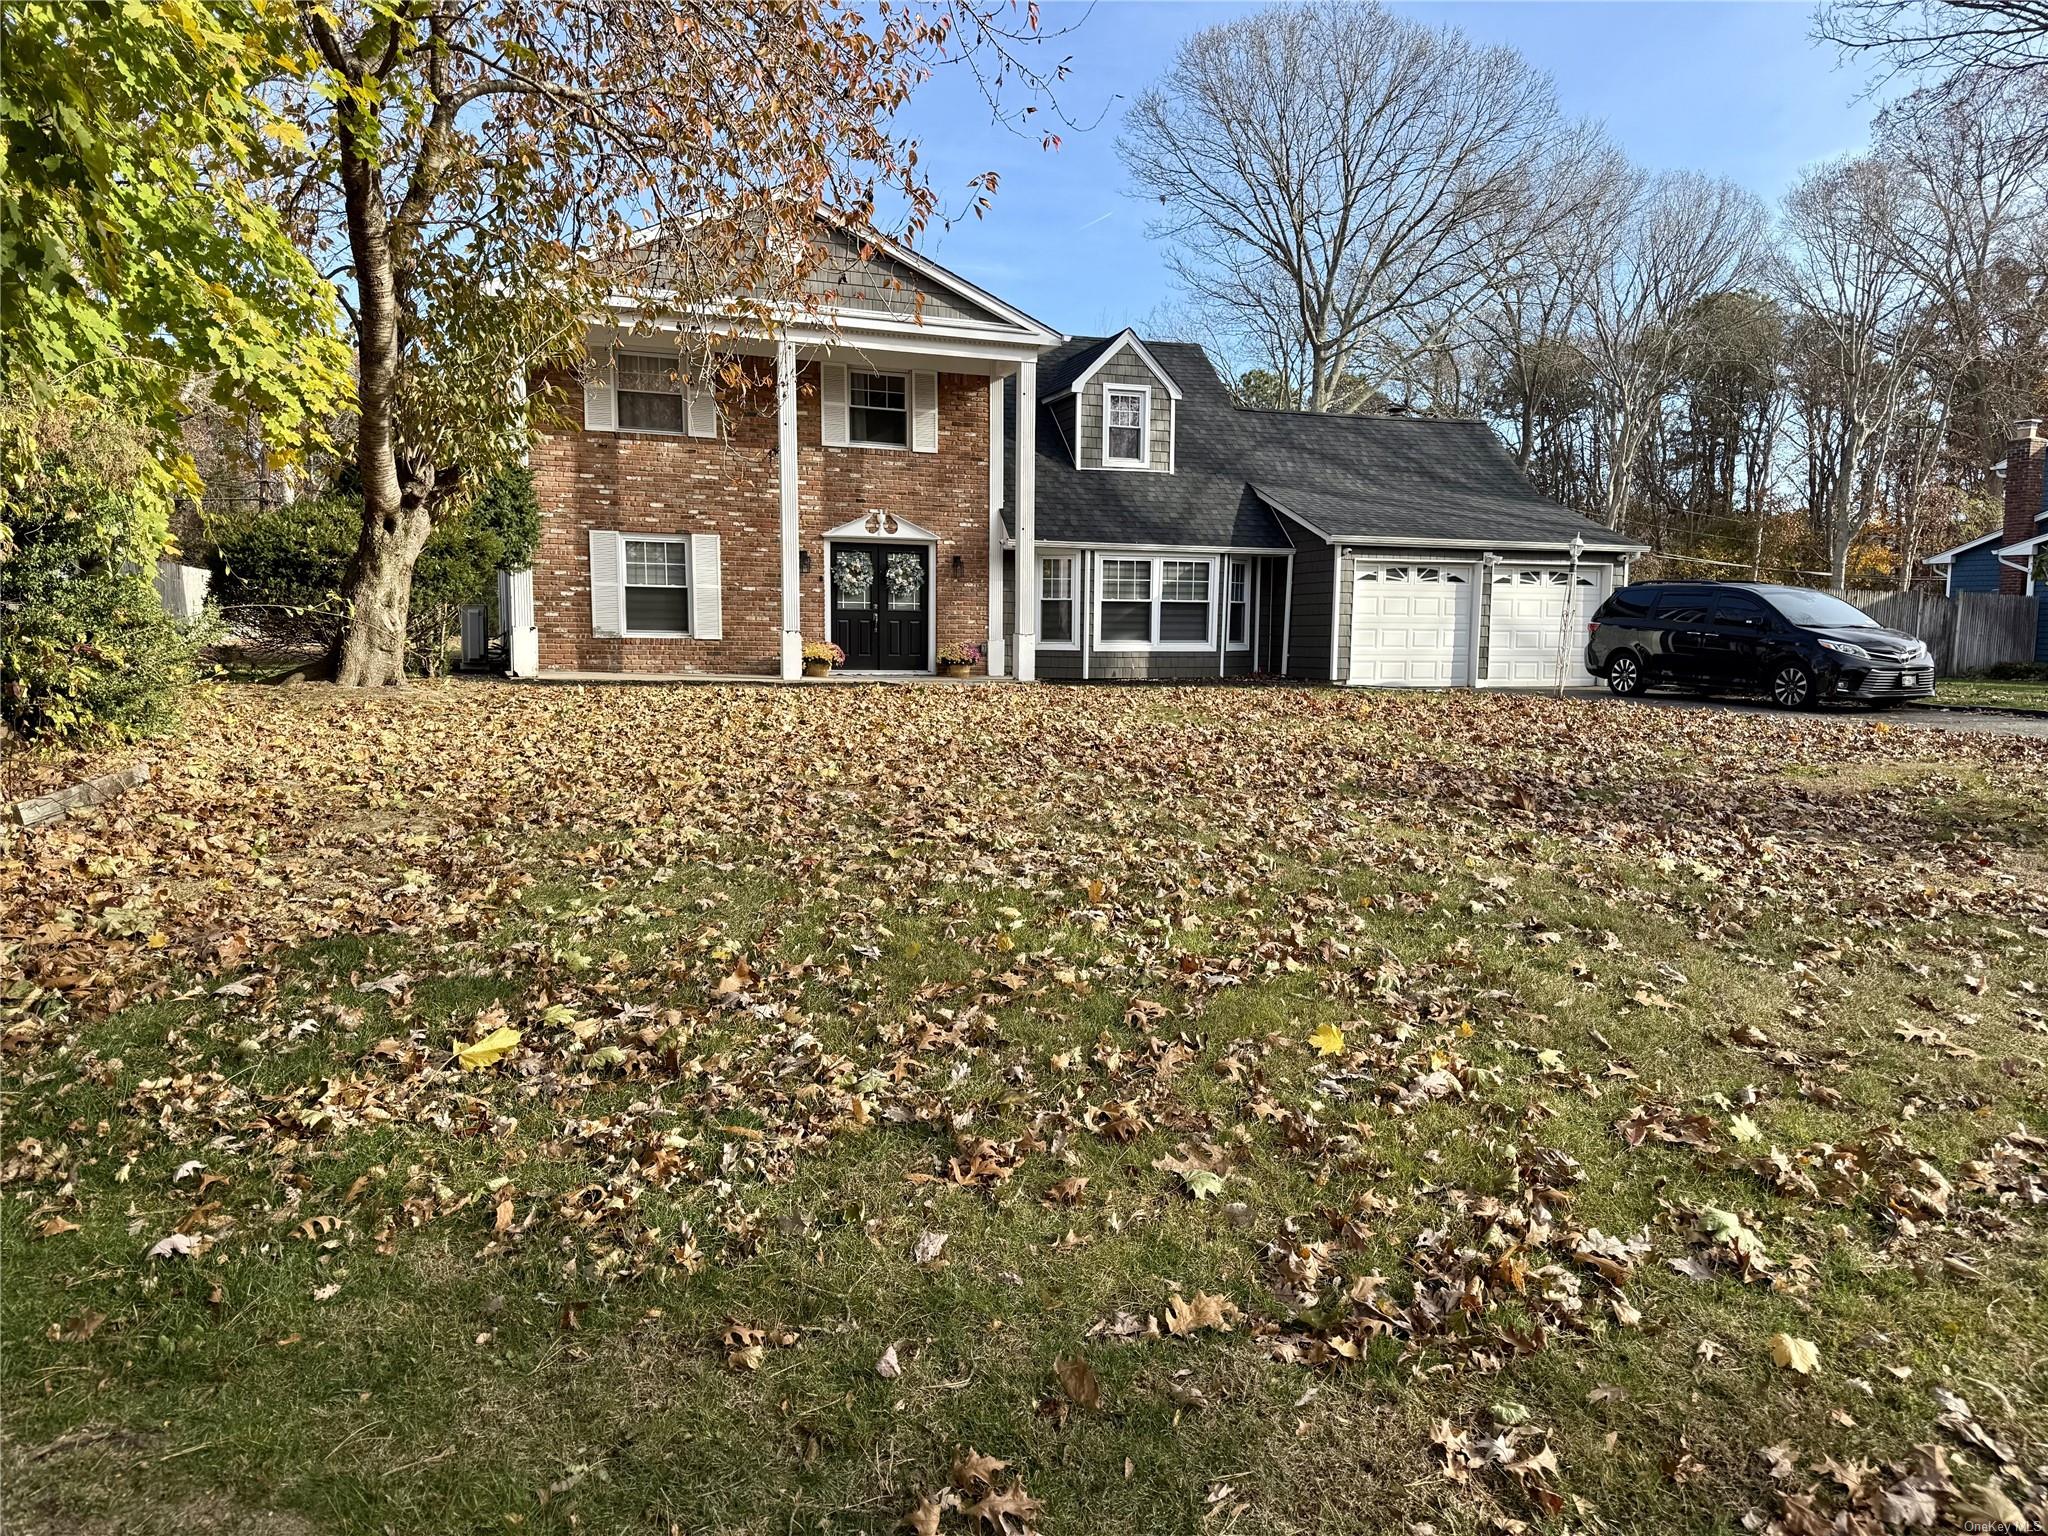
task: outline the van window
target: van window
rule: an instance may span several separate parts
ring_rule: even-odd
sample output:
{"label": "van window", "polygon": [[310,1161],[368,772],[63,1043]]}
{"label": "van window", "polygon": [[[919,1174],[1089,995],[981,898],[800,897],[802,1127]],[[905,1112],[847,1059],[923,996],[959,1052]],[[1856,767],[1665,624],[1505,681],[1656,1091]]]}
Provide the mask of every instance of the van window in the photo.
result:
{"label": "van window", "polygon": [[1636,586],[1625,586],[1613,592],[1602,605],[1598,613],[1598,618],[1618,620],[1644,617],[1649,612],[1649,595],[1644,588]]}
{"label": "van window", "polygon": [[1724,593],[1719,596],[1715,606],[1714,621],[1717,625],[1758,630],[1771,629],[1773,613],[1759,600],[1746,594]]}
{"label": "van window", "polygon": [[1708,594],[1696,590],[1688,591],[1680,589],[1661,592],[1658,596],[1655,615],[1664,622],[1681,623],[1699,623],[1705,621],[1708,611]]}

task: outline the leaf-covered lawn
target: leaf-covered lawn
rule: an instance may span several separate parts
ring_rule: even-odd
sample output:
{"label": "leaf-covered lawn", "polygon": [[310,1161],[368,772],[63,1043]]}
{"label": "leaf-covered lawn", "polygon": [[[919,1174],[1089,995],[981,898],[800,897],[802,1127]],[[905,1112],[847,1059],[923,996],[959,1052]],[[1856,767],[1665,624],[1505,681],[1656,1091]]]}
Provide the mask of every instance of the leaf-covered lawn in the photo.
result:
{"label": "leaf-covered lawn", "polygon": [[1732,1529],[1877,1531],[2042,1517],[2048,1442],[2048,744],[1853,719],[1772,717],[1521,697],[1280,689],[567,689],[467,684],[368,698],[319,689],[229,689],[203,705],[148,787],[0,852],[0,997],[5,997],[4,1414],[11,1530],[475,1532],[1257,1532]]}

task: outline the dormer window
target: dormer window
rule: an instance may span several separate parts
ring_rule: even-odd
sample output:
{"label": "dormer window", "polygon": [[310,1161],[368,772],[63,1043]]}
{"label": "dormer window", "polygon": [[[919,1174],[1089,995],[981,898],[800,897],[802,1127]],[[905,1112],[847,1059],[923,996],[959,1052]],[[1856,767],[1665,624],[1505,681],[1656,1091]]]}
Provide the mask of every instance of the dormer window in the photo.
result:
{"label": "dormer window", "polygon": [[1148,389],[1110,385],[1105,387],[1105,461],[1109,466],[1141,468],[1149,467],[1149,430],[1150,402]]}

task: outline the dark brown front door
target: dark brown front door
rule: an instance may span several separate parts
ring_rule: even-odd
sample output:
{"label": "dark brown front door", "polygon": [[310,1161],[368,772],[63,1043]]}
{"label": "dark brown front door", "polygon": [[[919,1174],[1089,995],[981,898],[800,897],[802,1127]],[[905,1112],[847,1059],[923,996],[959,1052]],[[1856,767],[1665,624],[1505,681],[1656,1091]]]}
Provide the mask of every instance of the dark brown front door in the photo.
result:
{"label": "dark brown front door", "polygon": [[832,639],[845,651],[847,670],[923,671],[929,668],[930,586],[929,550],[920,546],[838,543],[832,549]]}

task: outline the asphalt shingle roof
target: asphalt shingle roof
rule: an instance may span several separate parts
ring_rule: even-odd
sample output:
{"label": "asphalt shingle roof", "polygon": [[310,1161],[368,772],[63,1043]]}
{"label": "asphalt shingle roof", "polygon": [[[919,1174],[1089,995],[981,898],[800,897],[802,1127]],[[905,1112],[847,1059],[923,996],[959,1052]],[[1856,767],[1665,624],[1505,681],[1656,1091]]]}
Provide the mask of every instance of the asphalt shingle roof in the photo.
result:
{"label": "asphalt shingle roof", "polygon": [[[1036,526],[1039,539],[1082,542],[1287,548],[1289,540],[1269,508],[1277,507],[1330,539],[1364,542],[1377,538],[1563,544],[1579,533],[1590,543],[1641,547],[1547,499],[1526,481],[1493,431],[1484,422],[1401,416],[1352,416],[1238,409],[1200,345],[1146,341],[1145,346],[1181,390],[1175,472],[1168,474],[1077,469],[1050,406],[1040,406],[1036,458]],[[1112,338],[1076,338],[1040,357],[1041,400],[1057,395],[1094,361]],[[1006,429],[1015,444],[1013,391],[1006,401]]]}

